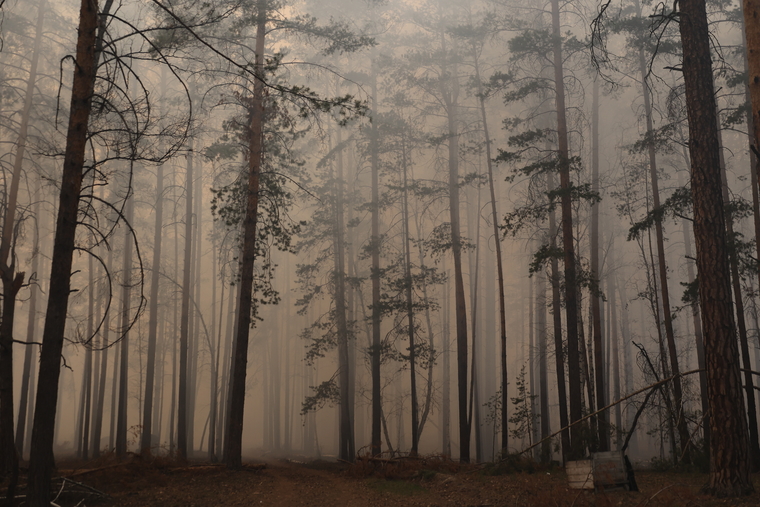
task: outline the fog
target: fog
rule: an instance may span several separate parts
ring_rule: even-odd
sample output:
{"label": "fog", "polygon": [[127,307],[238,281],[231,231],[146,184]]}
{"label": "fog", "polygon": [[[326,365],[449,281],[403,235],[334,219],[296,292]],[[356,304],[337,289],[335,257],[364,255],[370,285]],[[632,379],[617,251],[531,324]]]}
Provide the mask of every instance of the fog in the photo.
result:
{"label": "fog", "polygon": [[[563,417],[573,422],[609,404],[614,407],[574,425],[572,438],[581,453],[625,447],[634,462],[704,462],[705,425],[702,332],[697,296],[687,119],[678,31],[632,0],[613,3],[597,25],[597,2],[581,1],[561,4],[553,34],[552,1],[322,1],[218,0],[206,5],[194,1],[102,0],[101,36],[84,159],[55,415],[55,459],[148,453],[215,462],[226,460],[235,407],[242,409],[242,460],[316,457],[352,461],[358,456],[440,455],[483,463],[522,451],[534,460],[563,462],[572,456],[560,433]],[[12,322],[13,437],[21,459],[29,460],[40,362],[52,274],[67,267],[52,263],[70,116],[80,6],[74,0],[7,0],[1,10],[0,125],[3,215],[3,318]],[[736,1],[709,6],[728,215],[735,315],[743,368],[758,371],[757,184],[750,162],[743,34]],[[253,289],[247,352],[240,349],[242,262],[253,254]],[[249,191],[258,198],[251,247],[243,247]],[[236,365],[245,364],[242,399],[231,394]],[[11,282],[21,272],[14,313],[8,314]],[[646,387],[676,375],[650,397]],[[507,394],[503,396],[502,353],[506,362]]]}

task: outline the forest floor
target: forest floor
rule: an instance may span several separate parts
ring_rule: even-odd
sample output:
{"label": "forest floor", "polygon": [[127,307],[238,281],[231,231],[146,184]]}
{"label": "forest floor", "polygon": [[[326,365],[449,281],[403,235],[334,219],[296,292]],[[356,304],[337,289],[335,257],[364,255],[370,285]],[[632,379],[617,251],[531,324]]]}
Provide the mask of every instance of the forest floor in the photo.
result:
{"label": "forest floor", "polygon": [[[362,461],[352,465],[334,461],[300,461],[293,459],[275,459],[248,463],[242,470],[230,471],[222,466],[198,463],[185,466],[159,458],[150,462],[134,457],[126,462],[59,463],[57,491],[61,484],[60,476],[68,478],[55,504],[61,506],[147,507],[264,506],[455,506],[459,507],[512,506],[605,506],[642,507],[671,506],[675,507],[760,506],[760,475],[754,475],[755,495],[738,499],[724,500],[708,497],[699,493],[707,478],[706,474],[666,472],[636,471],[636,479],[641,492],[615,491],[582,491],[569,489],[564,471],[560,468],[537,469],[525,471],[506,470],[480,466],[463,466],[438,458],[377,462]],[[25,484],[23,473],[19,484]],[[24,495],[23,486],[18,493]]]}

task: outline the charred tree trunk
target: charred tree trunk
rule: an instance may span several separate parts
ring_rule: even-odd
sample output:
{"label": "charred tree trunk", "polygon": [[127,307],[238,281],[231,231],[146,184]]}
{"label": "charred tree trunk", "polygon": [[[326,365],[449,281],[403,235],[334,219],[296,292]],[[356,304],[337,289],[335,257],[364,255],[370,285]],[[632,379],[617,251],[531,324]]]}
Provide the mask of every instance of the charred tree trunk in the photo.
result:
{"label": "charred tree trunk", "polygon": [[82,0],[81,5],[69,120],[52,260],[55,269],[51,272],[48,303],[43,334],[37,395],[33,429],[27,503],[32,507],[48,507],[51,475],[53,464],[53,440],[61,357],[70,288],[70,279],[78,212],[88,128],[96,71],[96,37],[98,25],[98,0]]}

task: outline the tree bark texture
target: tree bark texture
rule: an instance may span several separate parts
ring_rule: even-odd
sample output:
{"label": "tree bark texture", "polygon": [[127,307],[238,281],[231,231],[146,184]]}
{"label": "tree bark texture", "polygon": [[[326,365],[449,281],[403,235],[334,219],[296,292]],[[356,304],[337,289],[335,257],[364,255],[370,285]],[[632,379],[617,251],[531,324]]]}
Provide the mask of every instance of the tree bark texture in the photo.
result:
{"label": "tree bark texture", "polygon": [[709,36],[705,0],[691,0],[680,3],[680,29],[683,51],[683,70],[689,131],[689,146],[692,164],[691,182],[694,211],[694,230],[696,246],[700,304],[702,314],[711,420],[710,476],[704,491],[717,496],[735,496],[752,493],[753,489],[749,474],[748,434],[739,367],[739,356],[735,333],[725,229],[724,204],[722,197],[719,158],[719,146]]}

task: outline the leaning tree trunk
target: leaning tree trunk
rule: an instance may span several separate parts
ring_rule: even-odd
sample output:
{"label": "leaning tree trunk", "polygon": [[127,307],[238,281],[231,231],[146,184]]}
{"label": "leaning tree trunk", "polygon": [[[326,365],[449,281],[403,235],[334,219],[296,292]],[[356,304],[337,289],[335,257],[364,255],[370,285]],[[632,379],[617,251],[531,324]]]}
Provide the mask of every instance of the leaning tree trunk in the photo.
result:
{"label": "leaning tree trunk", "polygon": [[51,272],[48,303],[42,341],[39,376],[32,439],[27,504],[32,507],[48,507],[51,475],[53,464],[53,440],[61,357],[70,288],[70,278],[75,242],[79,197],[81,189],[87,135],[96,71],[96,36],[98,25],[98,0],[82,0],[81,5],[69,120],[52,260],[52,265],[57,267]]}
{"label": "leaning tree trunk", "polygon": [[683,52],[683,71],[689,132],[689,146],[692,164],[691,182],[694,212],[694,229],[696,246],[700,304],[702,316],[711,417],[710,475],[705,491],[716,496],[735,496],[752,493],[753,487],[749,473],[748,434],[739,366],[739,356],[734,326],[725,226],[724,203],[722,199],[715,96],[714,92],[710,42],[706,11],[705,0],[693,0],[680,3],[680,29]]}
{"label": "leaning tree trunk", "polygon": [[243,238],[241,254],[238,311],[236,327],[236,336],[231,378],[229,415],[227,419],[225,461],[229,468],[240,468],[242,464],[242,437],[245,394],[245,385],[251,313],[253,306],[253,272],[256,249],[256,231],[258,212],[260,172],[263,155],[264,93],[263,77],[264,51],[266,24],[266,9],[265,0],[258,0],[257,5],[257,29],[255,53],[255,72],[258,77],[255,81],[252,102],[250,107],[248,165],[248,179],[245,198],[246,208],[243,223]]}

